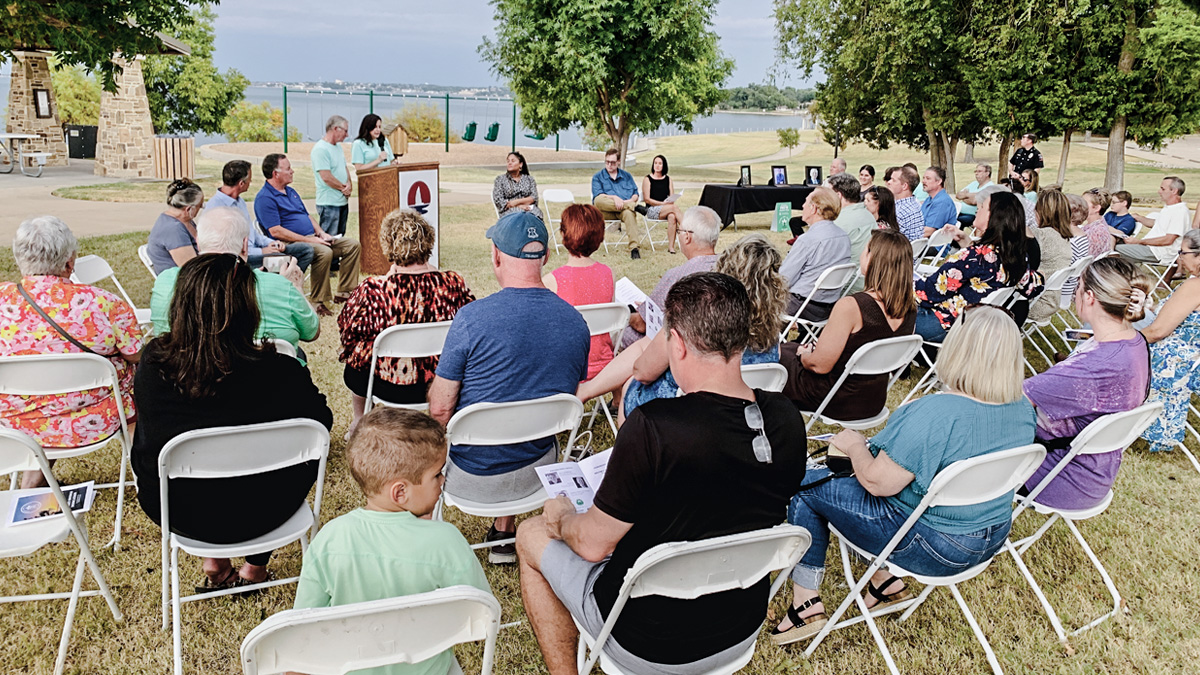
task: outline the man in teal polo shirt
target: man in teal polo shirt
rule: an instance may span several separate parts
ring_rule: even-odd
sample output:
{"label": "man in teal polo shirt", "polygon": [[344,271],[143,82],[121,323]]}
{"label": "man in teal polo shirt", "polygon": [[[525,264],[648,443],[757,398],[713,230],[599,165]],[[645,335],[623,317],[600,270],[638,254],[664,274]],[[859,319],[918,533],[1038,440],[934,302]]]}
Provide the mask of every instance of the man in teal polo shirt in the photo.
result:
{"label": "man in teal polo shirt", "polygon": [[344,154],[339,144],[348,136],[348,120],[335,114],[326,121],[324,137],[314,145],[310,155],[316,189],[316,204],[320,228],[331,236],[345,235],[348,216],[348,198],[353,191]]}
{"label": "man in teal polo shirt", "polygon": [[[256,292],[261,318],[256,337],[269,337],[286,341],[296,347],[302,363],[304,359],[298,342],[316,340],[320,332],[320,319],[300,290],[303,280],[303,274],[292,258],[288,258],[283,268],[277,273],[255,269]],[[250,223],[238,209],[231,207],[209,207],[197,220],[197,242],[200,253],[228,253],[246,259]],[[169,332],[169,309],[180,267],[175,267],[165,271],[156,278],[151,297],[151,317],[156,335]]]}

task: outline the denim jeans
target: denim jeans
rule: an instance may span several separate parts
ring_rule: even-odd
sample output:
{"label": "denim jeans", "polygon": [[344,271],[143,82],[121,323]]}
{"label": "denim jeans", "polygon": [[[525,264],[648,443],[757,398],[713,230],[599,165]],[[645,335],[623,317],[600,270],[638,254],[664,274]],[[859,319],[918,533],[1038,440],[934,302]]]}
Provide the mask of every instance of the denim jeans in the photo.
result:
{"label": "denim jeans", "polygon": [[319,225],[323,231],[332,236],[345,235],[348,219],[348,205],[335,206],[329,205],[317,205],[317,209],[319,221]]}
{"label": "denim jeans", "polygon": [[930,309],[922,306],[918,308],[918,312],[916,316],[914,332],[922,337],[925,341],[932,342],[941,343],[947,334],[936,314]]}
{"label": "denim jeans", "polygon": [[[313,250],[311,245],[303,242],[286,243],[284,254],[289,256],[294,257],[298,266],[302,272],[306,271],[311,264],[314,256]],[[260,254],[259,255],[251,254],[248,257],[248,262],[252,268],[258,269],[262,267],[264,256]]]}
{"label": "denim jeans", "polygon": [[[856,546],[877,555],[899,530],[910,515],[885,498],[872,495],[853,477],[832,479],[814,488],[796,493],[788,507],[787,522],[807,529],[812,534],[812,545],[791,572],[792,580],[801,587],[818,591],[825,572],[826,553],[830,538],[828,526],[832,524]],[[947,576],[956,574],[990,559],[1003,546],[1011,526],[1011,521],[966,534],[945,534],[926,525],[919,519],[889,557],[890,561],[911,572],[936,576]],[[828,468],[808,470],[805,483],[810,483],[829,474]]]}

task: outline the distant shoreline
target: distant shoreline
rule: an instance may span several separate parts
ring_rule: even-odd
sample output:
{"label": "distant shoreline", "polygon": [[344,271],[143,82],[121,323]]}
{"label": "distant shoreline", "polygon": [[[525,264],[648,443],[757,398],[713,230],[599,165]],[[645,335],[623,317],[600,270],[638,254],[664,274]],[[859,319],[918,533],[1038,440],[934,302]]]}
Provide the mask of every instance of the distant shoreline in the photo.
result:
{"label": "distant shoreline", "polygon": [[720,113],[767,116],[803,116],[808,112],[801,110],[789,111],[766,111],[742,109],[721,109],[719,108],[714,110],[715,113]]}

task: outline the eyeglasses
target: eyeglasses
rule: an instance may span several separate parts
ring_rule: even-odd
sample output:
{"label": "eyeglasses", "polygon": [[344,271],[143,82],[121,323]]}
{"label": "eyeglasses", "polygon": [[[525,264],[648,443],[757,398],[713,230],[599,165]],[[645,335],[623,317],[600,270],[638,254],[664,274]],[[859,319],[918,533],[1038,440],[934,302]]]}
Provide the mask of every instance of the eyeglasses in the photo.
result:
{"label": "eyeglasses", "polygon": [[692,234],[694,236],[695,232],[694,230],[690,230],[681,228],[677,228],[677,232],[684,233]]}
{"label": "eyeglasses", "polygon": [[752,403],[744,408],[745,418],[748,427],[752,430],[756,431],[758,435],[752,441],[753,452],[757,461],[770,464],[773,460],[771,446],[765,432],[763,416],[757,403]]}
{"label": "eyeglasses", "polygon": [[619,160],[605,160],[605,164],[608,165],[614,165],[614,166],[619,164]]}
{"label": "eyeglasses", "polygon": [[1200,250],[1193,250],[1189,251],[1180,249],[1179,255],[1195,255],[1200,254]]}

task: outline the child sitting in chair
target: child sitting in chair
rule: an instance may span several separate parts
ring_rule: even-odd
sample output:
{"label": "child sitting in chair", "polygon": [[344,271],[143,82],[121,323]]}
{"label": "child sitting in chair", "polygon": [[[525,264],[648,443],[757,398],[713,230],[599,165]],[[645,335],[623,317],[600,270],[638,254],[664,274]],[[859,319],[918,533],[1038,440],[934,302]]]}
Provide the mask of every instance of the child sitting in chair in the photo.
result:
{"label": "child sitting in chair", "polygon": [[[453,524],[430,519],[441,494],[448,446],[442,426],[426,414],[409,410],[378,407],[362,418],[345,449],[350,471],[366,497],[365,506],[334,519],[322,528],[305,553],[294,607],[298,609],[335,606],[427,592],[456,585],[469,585],[487,592],[491,590],[481,566],[462,534]],[[453,650],[449,650],[417,664],[396,665],[362,672],[414,675],[445,675],[454,663]]]}

